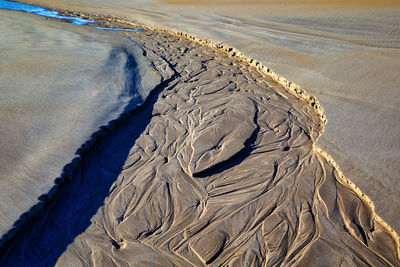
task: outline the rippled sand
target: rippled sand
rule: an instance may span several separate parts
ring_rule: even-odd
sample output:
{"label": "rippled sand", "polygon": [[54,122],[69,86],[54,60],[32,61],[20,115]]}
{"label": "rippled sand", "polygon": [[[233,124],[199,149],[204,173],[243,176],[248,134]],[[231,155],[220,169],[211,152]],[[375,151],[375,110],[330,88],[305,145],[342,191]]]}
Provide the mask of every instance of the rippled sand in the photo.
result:
{"label": "rippled sand", "polygon": [[275,266],[288,265],[311,266],[396,266],[400,264],[396,237],[375,214],[370,203],[314,146],[315,141],[322,132],[324,121],[315,102],[307,102],[290,93],[272,79],[248,64],[219,51],[182,38],[159,32],[123,33],[142,45],[147,57],[160,73],[173,74],[157,87],[139,110],[126,118],[105,137],[100,139],[83,155],[77,168],[49,207],[29,221],[3,255],[2,262],[18,264],[92,266],[96,265],[111,266],[131,265],[138,266],[201,266],[205,265],[254,266]]}
{"label": "rippled sand", "polygon": [[[398,104],[399,30],[398,3],[394,1],[372,2],[353,1],[330,3],[323,1],[286,2],[264,1],[200,1],[198,6],[188,1],[97,1],[35,1],[59,8],[127,17],[131,20],[158,27],[176,28],[226,43],[201,45],[202,40],[144,28],[146,32],[120,33],[130,41],[111,34],[101,34],[29,16],[1,11],[1,29],[7,36],[0,43],[11,54],[2,53],[0,81],[7,81],[7,87],[2,86],[1,113],[2,148],[7,152],[0,155],[1,179],[1,225],[4,232],[21,216],[1,242],[8,240],[0,250],[0,265],[11,266],[85,266],[156,265],[201,266],[205,265],[266,266],[400,266],[398,235],[375,213],[373,203],[356,186],[372,198],[380,215],[398,230],[400,130],[395,123],[399,116]],[[319,102],[257,62],[245,63],[248,58],[232,47],[238,48],[318,96],[327,112],[329,122],[322,136],[325,122]],[[65,166],[63,175],[55,180],[76,149],[90,137],[71,164]],[[334,161],[315,144],[330,152],[354,184],[340,172]],[[104,19],[102,26],[126,27],[121,21]],[[42,35],[46,41],[33,41]],[[23,49],[12,44],[24,44]],[[91,18],[102,19],[92,13]],[[29,212],[21,214],[37,203]]]}
{"label": "rippled sand", "polygon": [[[137,106],[160,81],[162,77],[152,68],[141,54],[141,48],[114,36],[112,39],[98,32],[84,30],[74,26],[25,14],[0,10],[0,171],[0,244],[4,240],[3,235],[10,231],[17,220],[23,221],[30,208],[44,200],[49,191],[55,193],[54,180],[61,175],[64,165],[70,163],[79,147],[88,140],[93,133],[111,120],[118,118],[121,113]],[[125,72],[128,65],[136,65],[136,69],[132,67],[130,71]],[[138,53],[133,62],[131,57],[131,53]]]}
{"label": "rippled sand", "polygon": [[400,125],[393,122],[400,121],[400,92],[398,88],[400,81],[398,70],[400,66],[400,15],[400,3],[396,0],[372,1],[368,0],[328,1],[272,1],[266,0],[244,1],[178,1],[172,0],[158,1],[142,0],[134,1],[118,0],[114,1],[90,0],[27,0],[55,8],[127,17],[132,21],[151,26],[176,29],[207,38],[236,48],[261,62],[289,80],[297,83],[319,99],[329,120],[325,132],[318,141],[318,145],[333,155],[343,171],[349,177],[375,202],[378,213],[400,232],[400,221],[397,217],[400,205]]}

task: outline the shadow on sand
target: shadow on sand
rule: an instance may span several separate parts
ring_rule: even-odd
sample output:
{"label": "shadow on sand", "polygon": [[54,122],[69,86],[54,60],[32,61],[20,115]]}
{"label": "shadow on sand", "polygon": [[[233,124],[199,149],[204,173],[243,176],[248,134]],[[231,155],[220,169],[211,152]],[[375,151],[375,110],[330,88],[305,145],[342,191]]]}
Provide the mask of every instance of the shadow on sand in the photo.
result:
{"label": "shadow on sand", "polygon": [[[136,141],[151,120],[153,107],[160,92],[177,76],[173,76],[160,84],[153,90],[142,105],[133,110],[126,110],[120,117],[101,128],[77,151],[78,163],[70,164],[64,167],[64,173],[69,172],[65,179],[58,178],[55,192],[38,212],[28,219],[24,221],[14,237],[5,243],[0,253],[0,266],[54,266],[60,256],[79,234],[85,231],[91,223],[91,219],[104,202],[104,200],[109,194],[110,187],[117,178],[130,151]],[[140,79],[135,70],[137,65],[133,56],[128,56],[126,71],[132,73],[126,81],[127,90],[131,92],[136,91],[135,87]],[[127,106],[128,109],[138,105],[138,98],[133,98]]]}

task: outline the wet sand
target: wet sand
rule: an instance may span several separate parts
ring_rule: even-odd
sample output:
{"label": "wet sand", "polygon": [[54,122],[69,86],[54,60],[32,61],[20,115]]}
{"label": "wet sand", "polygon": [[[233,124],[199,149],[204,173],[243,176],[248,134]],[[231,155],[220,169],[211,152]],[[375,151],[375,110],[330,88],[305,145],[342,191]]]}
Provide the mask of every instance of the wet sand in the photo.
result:
{"label": "wet sand", "polygon": [[99,138],[81,158],[70,179],[45,209],[27,222],[2,254],[1,262],[19,264],[92,266],[96,265],[117,266],[121,265],[182,266],[226,265],[237,266],[276,266],[287,265],[310,266],[325,264],[332,266],[396,266],[400,263],[397,236],[375,213],[369,199],[358,190],[353,183],[341,174],[330,159],[313,145],[323,130],[325,121],[318,103],[311,98],[302,97],[301,92],[280,85],[261,68],[252,66],[229,53],[174,35],[148,30],[144,32],[120,34],[140,44],[147,59],[155,65],[161,76],[171,76],[155,88],[140,109],[121,120],[105,137]]}
{"label": "wet sand", "polygon": [[374,201],[378,213],[400,232],[400,222],[397,218],[400,205],[399,183],[400,167],[400,126],[395,122],[400,120],[399,104],[400,94],[398,88],[400,79],[397,71],[400,67],[400,28],[400,5],[398,1],[278,1],[197,1],[195,5],[190,1],[130,1],[120,0],[111,2],[96,0],[84,1],[80,0],[64,1],[28,0],[55,8],[126,17],[131,21],[160,28],[178,29],[197,36],[201,36],[237,49],[254,58],[289,80],[298,84],[308,92],[317,97],[323,106],[329,122],[324,133],[318,141],[318,145],[334,157],[342,170],[349,177]]}
{"label": "wet sand", "polygon": [[[1,90],[0,107],[0,211],[1,215],[0,232],[1,237],[13,228],[13,224],[20,219],[19,224],[23,221],[30,209],[37,204],[36,209],[47,199],[46,194],[56,191],[55,179],[61,175],[64,167],[76,157],[75,153],[100,127],[117,118],[125,111],[136,107],[163,78],[142,56],[140,47],[123,39],[113,38],[99,32],[89,31],[70,25],[26,14],[0,10],[0,50],[0,86]],[[126,72],[126,68],[129,64],[138,66]]]}
{"label": "wet sand", "polygon": [[[0,252],[0,260],[3,264],[49,266],[121,265],[238,266],[278,266],[285,265],[314,266],[324,264],[331,266],[396,266],[400,265],[398,235],[376,214],[372,202],[354,183],[344,176],[332,158],[315,144],[324,142],[323,133],[326,121],[320,105],[316,99],[264,66],[226,45],[210,42],[171,31],[154,31],[144,27],[145,32],[107,34],[109,41],[122,36],[131,40],[136,48],[130,55],[143,58],[145,65],[124,65],[124,72],[147,69],[152,70],[150,76],[141,76],[146,93],[142,95],[143,105],[139,108],[126,113],[103,129],[77,159],[67,178],[57,184],[57,189],[40,212],[35,212]],[[131,24],[89,15],[102,21],[102,26],[127,27]],[[389,216],[398,198],[383,187],[378,193],[394,201],[384,215]],[[353,113],[346,114],[347,110],[335,113],[346,117],[359,114],[352,105]],[[328,139],[327,144],[340,148],[343,143]],[[396,154],[396,144],[386,140],[384,145],[392,145]],[[352,133],[357,129],[352,121]],[[354,41],[344,40],[345,46]],[[344,152],[340,155],[345,158],[350,156]],[[373,110],[379,117],[383,113]],[[385,51],[396,48],[383,47]],[[397,190],[395,182],[390,186]]]}

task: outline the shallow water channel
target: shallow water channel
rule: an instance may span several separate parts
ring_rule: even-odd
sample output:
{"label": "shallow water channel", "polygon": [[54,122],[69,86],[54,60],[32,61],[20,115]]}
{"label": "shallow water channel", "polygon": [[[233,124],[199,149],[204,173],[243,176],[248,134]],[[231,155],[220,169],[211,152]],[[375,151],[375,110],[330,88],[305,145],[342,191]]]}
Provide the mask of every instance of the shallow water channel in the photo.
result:
{"label": "shallow water channel", "polygon": [[[84,25],[90,23],[97,23],[91,20],[87,20],[77,17],[65,16],[61,15],[56,11],[50,10],[37,6],[22,3],[3,0],[0,0],[0,9],[19,11],[30,13],[42,16],[47,17],[58,19],[66,20],[73,24],[78,25]],[[103,30],[124,31],[131,31],[136,32],[141,30],[128,29],[124,28],[118,28],[98,27],[94,26],[95,28]]]}

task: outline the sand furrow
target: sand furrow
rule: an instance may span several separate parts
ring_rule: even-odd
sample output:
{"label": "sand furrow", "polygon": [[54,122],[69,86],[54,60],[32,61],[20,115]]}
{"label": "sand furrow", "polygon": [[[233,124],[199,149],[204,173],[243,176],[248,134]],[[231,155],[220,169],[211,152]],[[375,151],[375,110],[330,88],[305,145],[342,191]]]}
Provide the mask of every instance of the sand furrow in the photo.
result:
{"label": "sand furrow", "polygon": [[[151,61],[153,54],[162,59],[173,69],[175,75],[156,89],[141,111],[133,114],[120,126],[99,142],[82,160],[81,168],[75,171],[72,181],[57,196],[52,205],[41,214],[32,219],[3,256],[2,262],[46,264],[100,265],[115,266],[127,264],[134,265],[225,266],[310,266],[324,264],[330,266],[399,266],[398,242],[377,217],[370,203],[346,182],[330,160],[313,145],[322,130],[324,119],[315,99],[307,95],[299,99],[299,91],[289,92],[270,77],[263,74],[257,64],[251,65],[207,46],[165,33],[148,31],[140,33],[123,33],[124,36],[141,43]],[[105,177],[115,180],[92,218],[86,218],[85,227],[75,228],[82,223],[76,217],[92,207],[91,194],[97,194],[96,188],[86,192],[90,187],[102,182]],[[128,146],[129,152],[118,168],[109,168],[114,162],[113,154]],[[86,184],[88,180],[94,180],[93,184]],[[75,204],[72,210],[69,203]]]}

